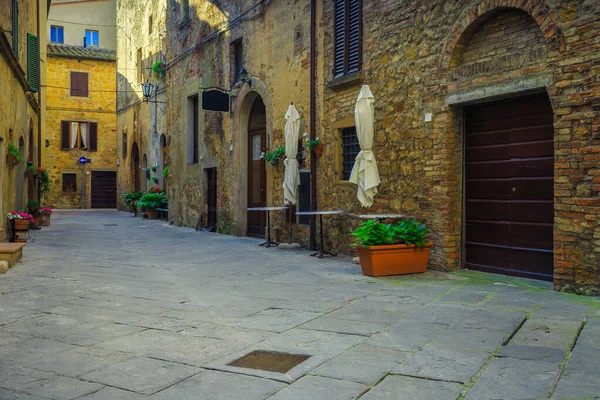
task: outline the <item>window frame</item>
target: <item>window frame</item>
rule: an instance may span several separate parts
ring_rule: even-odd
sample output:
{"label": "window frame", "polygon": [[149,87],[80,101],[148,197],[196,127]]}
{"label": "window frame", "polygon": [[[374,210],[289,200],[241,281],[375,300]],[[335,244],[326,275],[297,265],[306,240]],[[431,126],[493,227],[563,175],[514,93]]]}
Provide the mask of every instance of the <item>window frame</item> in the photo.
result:
{"label": "window frame", "polygon": [[[85,39],[86,43],[85,44],[86,46],[95,47],[100,47],[99,36],[99,31],[97,30],[86,29],[85,32]],[[93,34],[95,33],[96,35],[97,43],[95,44],[91,43],[92,40],[90,40],[90,43],[88,43],[88,33],[90,33],[90,39],[94,39],[93,38]]]}
{"label": "window frame", "polygon": [[[338,133],[340,140],[340,154],[339,158],[340,162],[338,163],[340,170],[340,180],[345,181],[349,181],[350,179],[351,172],[354,166],[357,155],[361,152],[357,134],[356,126],[346,126],[338,129]],[[345,132],[350,130],[354,130],[354,135],[355,141],[348,144],[345,143],[345,138],[350,136],[345,136]],[[346,157],[351,158],[354,160],[351,165],[347,160]],[[353,151],[346,151],[346,149],[351,147]],[[351,167],[348,169],[344,168],[347,165]]]}
{"label": "window frame", "polygon": [[187,165],[199,164],[199,126],[200,122],[199,119],[200,115],[199,111],[200,105],[200,98],[198,94],[187,96],[187,136]]}
{"label": "window frame", "polygon": [[242,37],[231,42],[231,52],[232,60],[231,64],[233,68],[232,75],[232,86],[233,86],[241,82],[240,72],[243,67],[243,61],[244,49]]}
{"label": "window frame", "polygon": [[[70,91],[69,93],[70,97],[78,97],[89,98],[89,73],[81,71],[70,71]],[[86,75],[86,84],[85,93],[79,86],[79,77]],[[78,82],[76,87],[74,87],[74,80]],[[78,77],[75,80],[74,77]]]}
{"label": "window frame", "polygon": [[11,16],[12,22],[12,47],[13,53],[16,59],[19,60],[19,0],[12,0],[12,9]]}
{"label": "window frame", "polygon": [[[51,25],[50,32],[50,42],[53,43],[64,44],[64,26],[55,25]],[[52,38],[53,34],[53,30],[57,31],[57,36],[60,36],[60,37],[56,39],[62,39],[60,40],[53,40]],[[61,34],[59,35],[58,34],[59,32]]]}
{"label": "window frame", "polygon": [[61,174],[61,189],[62,193],[67,193],[66,189],[65,191],[65,186],[66,182],[65,181],[65,177],[66,175],[73,176],[73,181],[68,183],[73,183],[75,194],[77,191],[77,174],[73,172],[64,172],[62,173]]}
{"label": "window frame", "polygon": [[[333,64],[332,71],[334,80],[349,75],[362,72],[362,41],[363,31],[362,0],[334,0],[333,11],[333,58]],[[357,27],[358,31],[356,35],[356,43],[350,41],[350,25],[351,17],[350,13],[352,6],[357,9],[358,26]],[[357,59],[357,66],[351,68],[349,64],[350,62],[350,48],[356,45]],[[338,7],[343,4],[344,8],[343,23],[343,29],[338,30]],[[339,36],[342,36],[343,42],[343,47],[340,51],[336,46]],[[339,52],[343,53],[341,57],[343,65],[339,66],[336,60],[340,58]]]}
{"label": "window frame", "polygon": [[[98,148],[98,123],[91,121],[69,120],[61,120],[61,150],[66,151],[81,151],[96,152]],[[78,147],[72,147],[73,131],[73,124],[77,122],[78,135],[81,135],[81,130],[80,128],[82,124],[87,124],[86,135],[86,146],[83,148],[83,139],[78,138]],[[68,139],[67,143],[68,147],[64,147],[66,138],[65,129],[65,124],[68,124]]]}

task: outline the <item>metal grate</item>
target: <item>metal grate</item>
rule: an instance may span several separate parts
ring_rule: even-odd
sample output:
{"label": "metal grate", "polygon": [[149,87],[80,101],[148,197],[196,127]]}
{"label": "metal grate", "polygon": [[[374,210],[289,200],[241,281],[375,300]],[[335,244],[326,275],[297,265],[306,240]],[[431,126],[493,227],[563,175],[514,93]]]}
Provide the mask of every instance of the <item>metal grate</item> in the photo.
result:
{"label": "metal grate", "polygon": [[349,180],[350,178],[351,172],[355,162],[356,157],[360,151],[360,147],[355,127],[343,128],[341,132],[342,144],[342,180]]}
{"label": "metal grate", "polygon": [[254,369],[272,372],[282,373],[286,373],[309,358],[310,356],[306,355],[282,353],[278,352],[256,350],[242,357],[231,362],[227,365],[236,367]]}

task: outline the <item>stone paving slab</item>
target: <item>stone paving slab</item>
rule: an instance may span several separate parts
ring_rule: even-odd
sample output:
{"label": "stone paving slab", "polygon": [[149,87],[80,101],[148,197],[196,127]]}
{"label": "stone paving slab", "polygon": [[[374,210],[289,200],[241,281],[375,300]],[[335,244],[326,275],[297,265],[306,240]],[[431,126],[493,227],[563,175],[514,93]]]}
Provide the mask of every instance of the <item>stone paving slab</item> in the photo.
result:
{"label": "stone paving slab", "polygon": [[558,373],[559,363],[551,363],[542,361],[522,360],[503,358],[496,358],[490,363],[467,395],[466,400],[497,399],[526,400],[535,399],[544,399],[548,397]]}
{"label": "stone paving slab", "polygon": [[44,400],[44,398],[36,396],[34,396],[21,392],[13,391],[5,389],[0,388],[0,399],[5,400]]}
{"label": "stone paving slab", "polygon": [[304,400],[308,399],[315,400],[350,400],[359,398],[361,394],[365,392],[368,388],[358,383],[321,377],[315,376],[305,376],[271,397],[270,400]]}
{"label": "stone paving slab", "polygon": [[422,400],[442,399],[447,400],[453,400],[458,399],[463,389],[462,385],[456,383],[435,381],[409,377],[397,376],[389,376],[363,396],[360,400],[382,400],[399,399]]}
{"label": "stone paving slab", "polygon": [[149,395],[183,380],[200,372],[199,368],[142,357],[137,357],[82,376],[82,379],[136,392],[143,394]]}
{"label": "stone paving slab", "polygon": [[434,347],[429,345],[412,355],[393,370],[391,373],[415,377],[428,378],[443,381],[462,383],[467,383],[477,372],[483,365],[490,355],[484,352],[460,350],[444,349]]}
{"label": "stone paving slab", "polygon": [[[545,283],[477,272],[444,273],[432,271],[412,276],[376,278],[362,276],[360,268],[344,256],[319,260],[308,256],[309,250],[284,251],[259,247],[260,240],[197,232],[112,211],[56,211],[52,226],[36,233],[37,242],[29,245],[22,262],[0,277],[0,398],[34,398],[46,395],[63,398],[139,400],[143,398],[206,399],[318,398],[413,399],[455,399],[463,394],[470,399],[544,398],[554,388],[554,399],[600,393],[598,371],[600,299],[553,293]],[[228,362],[254,350],[270,350],[311,356],[286,374],[226,366]],[[118,388],[99,379],[129,386]],[[550,333],[537,333],[543,324]],[[440,377],[469,384],[440,381]],[[577,341],[578,327],[586,323]],[[82,378],[99,376],[97,382]],[[558,367],[568,359],[563,371]]]}
{"label": "stone paving slab", "polygon": [[180,382],[150,397],[151,399],[164,400],[228,400],[232,399],[241,400],[257,400],[266,399],[281,389],[283,389],[286,385],[280,382],[250,376],[214,371],[205,371],[201,373]]}

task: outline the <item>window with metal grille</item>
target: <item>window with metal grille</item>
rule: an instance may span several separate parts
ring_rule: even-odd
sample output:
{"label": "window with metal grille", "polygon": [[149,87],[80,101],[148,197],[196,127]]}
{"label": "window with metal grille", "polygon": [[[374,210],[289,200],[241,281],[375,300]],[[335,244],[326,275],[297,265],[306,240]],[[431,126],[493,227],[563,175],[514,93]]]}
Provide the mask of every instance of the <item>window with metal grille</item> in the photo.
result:
{"label": "window with metal grille", "polygon": [[360,151],[360,147],[355,127],[349,127],[341,130],[342,147],[342,180],[349,180],[355,161],[356,157]]}
{"label": "window with metal grille", "polygon": [[77,177],[75,173],[63,173],[62,176],[62,186],[63,192],[72,192],[76,191],[77,181]]}
{"label": "window with metal grille", "polygon": [[333,71],[336,78],[361,70],[362,52],[362,4],[361,0],[334,0],[334,66]]}

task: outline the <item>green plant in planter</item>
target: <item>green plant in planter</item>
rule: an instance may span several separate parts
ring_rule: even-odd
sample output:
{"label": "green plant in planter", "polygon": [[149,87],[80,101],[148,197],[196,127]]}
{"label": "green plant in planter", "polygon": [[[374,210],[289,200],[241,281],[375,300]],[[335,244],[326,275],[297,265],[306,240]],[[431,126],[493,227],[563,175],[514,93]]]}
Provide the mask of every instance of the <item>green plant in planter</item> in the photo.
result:
{"label": "green plant in planter", "polygon": [[261,153],[261,158],[273,165],[277,164],[279,160],[285,156],[285,147],[281,146],[270,152],[269,151]]}
{"label": "green plant in planter", "polygon": [[154,78],[159,79],[163,79],[166,75],[166,63],[163,61],[156,61],[152,66],[152,73]]}
{"label": "green plant in planter", "polygon": [[167,204],[167,197],[165,193],[161,192],[156,192],[152,193],[151,192],[143,194],[137,203],[138,207],[145,206],[143,207],[153,209],[160,208]]}
{"label": "green plant in planter", "polygon": [[24,158],[20,156],[20,154],[19,149],[15,146],[9,143],[8,148],[8,155],[12,156],[14,157],[14,161],[12,162],[13,166],[19,164],[22,160],[23,162]]}
{"label": "green plant in planter", "polygon": [[39,216],[40,214],[40,210],[39,212],[40,205],[39,201],[35,200],[29,200],[27,204],[27,212],[35,217]]}
{"label": "green plant in planter", "polygon": [[362,223],[352,234],[356,239],[352,245],[365,247],[400,244],[413,245],[417,247],[422,247],[426,245],[426,237],[430,230],[422,224],[413,219],[398,222],[397,224],[391,224],[379,223],[374,220],[370,220]]}
{"label": "green plant in planter", "polygon": [[163,177],[165,177],[165,179],[168,175],[168,166],[165,166],[162,173]]}
{"label": "green plant in planter", "polygon": [[142,197],[143,193],[140,191],[136,192],[128,193],[127,192],[122,195],[124,201],[127,206],[135,206],[137,201]]}

